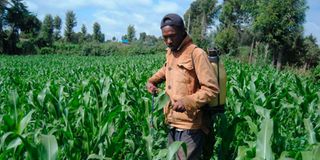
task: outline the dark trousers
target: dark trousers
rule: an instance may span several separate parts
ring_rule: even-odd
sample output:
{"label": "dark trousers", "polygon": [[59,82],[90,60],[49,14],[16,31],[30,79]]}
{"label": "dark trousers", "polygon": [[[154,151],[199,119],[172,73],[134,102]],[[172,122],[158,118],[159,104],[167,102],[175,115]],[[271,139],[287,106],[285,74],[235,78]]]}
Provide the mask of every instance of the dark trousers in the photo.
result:
{"label": "dark trousers", "polygon": [[179,160],[199,160],[202,152],[204,140],[204,135],[205,135],[201,129],[191,130],[187,130],[179,131],[174,128],[173,128],[169,130],[168,137],[169,145],[175,141],[182,141],[186,143],[187,147],[187,157],[185,157],[185,154],[181,148],[178,150],[176,158]]}

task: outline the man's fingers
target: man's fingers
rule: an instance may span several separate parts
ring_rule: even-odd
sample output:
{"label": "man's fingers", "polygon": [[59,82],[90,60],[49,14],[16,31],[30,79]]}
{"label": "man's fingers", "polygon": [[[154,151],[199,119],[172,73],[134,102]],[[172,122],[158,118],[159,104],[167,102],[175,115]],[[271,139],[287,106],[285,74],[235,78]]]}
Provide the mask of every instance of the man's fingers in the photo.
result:
{"label": "man's fingers", "polygon": [[158,88],[154,85],[151,83],[147,83],[146,87],[149,93],[154,94],[158,92]]}
{"label": "man's fingers", "polygon": [[184,106],[178,103],[174,103],[173,106],[173,108],[172,109],[177,112],[184,112],[185,110]]}

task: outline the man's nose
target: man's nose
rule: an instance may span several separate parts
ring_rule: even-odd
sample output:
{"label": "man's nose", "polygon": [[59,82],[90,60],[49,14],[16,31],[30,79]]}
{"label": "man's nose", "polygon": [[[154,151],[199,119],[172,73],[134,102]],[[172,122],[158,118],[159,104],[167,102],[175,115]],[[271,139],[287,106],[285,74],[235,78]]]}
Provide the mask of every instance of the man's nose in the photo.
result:
{"label": "man's nose", "polygon": [[167,44],[172,44],[172,41],[169,37],[166,41]]}

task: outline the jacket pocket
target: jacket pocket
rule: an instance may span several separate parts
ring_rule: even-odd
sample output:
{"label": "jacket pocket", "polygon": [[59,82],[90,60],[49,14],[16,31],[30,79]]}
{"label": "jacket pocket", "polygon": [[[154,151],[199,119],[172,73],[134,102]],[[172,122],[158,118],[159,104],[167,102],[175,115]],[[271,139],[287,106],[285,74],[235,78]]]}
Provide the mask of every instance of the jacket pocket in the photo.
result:
{"label": "jacket pocket", "polygon": [[184,61],[177,64],[178,68],[177,69],[177,81],[179,82],[190,83],[191,71],[192,73],[194,68],[191,60],[189,61]]}

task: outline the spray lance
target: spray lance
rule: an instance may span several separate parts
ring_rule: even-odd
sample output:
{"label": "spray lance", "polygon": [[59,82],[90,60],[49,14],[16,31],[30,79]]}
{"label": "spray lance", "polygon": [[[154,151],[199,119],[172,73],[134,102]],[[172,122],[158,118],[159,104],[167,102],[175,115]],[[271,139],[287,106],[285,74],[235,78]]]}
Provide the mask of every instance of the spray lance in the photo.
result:
{"label": "spray lance", "polygon": [[154,100],[157,93],[156,94],[156,90],[153,90],[152,94],[152,98],[151,113],[150,126],[153,130],[154,127],[153,120],[155,105],[155,100]]}

